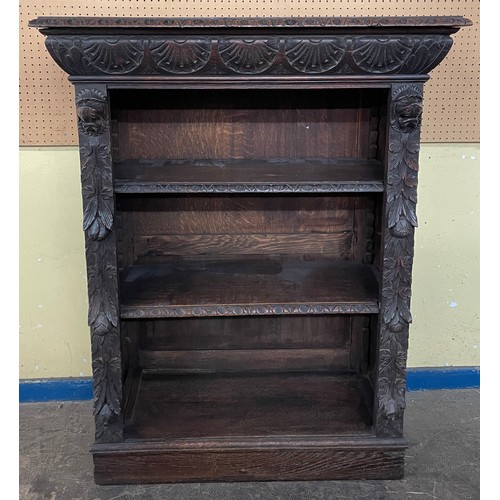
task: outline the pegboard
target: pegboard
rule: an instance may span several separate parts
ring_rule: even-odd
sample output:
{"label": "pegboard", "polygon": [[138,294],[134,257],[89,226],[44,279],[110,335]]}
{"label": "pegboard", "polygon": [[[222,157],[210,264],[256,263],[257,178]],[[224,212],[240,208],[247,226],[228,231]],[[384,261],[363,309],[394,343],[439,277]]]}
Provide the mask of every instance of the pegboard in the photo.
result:
{"label": "pegboard", "polygon": [[107,16],[144,17],[148,16],[167,17],[250,17],[388,16],[438,15],[449,16],[461,15],[470,19],[474,24],[453,35],[455,42],[448,56],[431,74],[431,79],[425,86],[425,116],[422,133],[422,142],[479,142],[479,0],[244,0],[103,0],[96,2],[89,0],[52,0],[48,2],[20,0],[20,145],[77,145],[77,136],[73,86],[67,81],[67,76],[53,61],[44,46],[44,37],[35,28],[28,28],[28,21],[39,16]]}

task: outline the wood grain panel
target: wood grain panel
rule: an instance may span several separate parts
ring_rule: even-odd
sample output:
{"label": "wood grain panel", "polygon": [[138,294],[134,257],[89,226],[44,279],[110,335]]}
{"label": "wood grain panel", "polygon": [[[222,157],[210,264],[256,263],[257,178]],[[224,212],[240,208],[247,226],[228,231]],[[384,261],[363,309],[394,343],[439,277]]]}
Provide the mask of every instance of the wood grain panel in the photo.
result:
{"label": "wood grain panel", "polygon": [[195,93],[184,90],[171,90],[166,93],[157,90],[143,91],[139,101],[137,94],[122,90],[113,91],[110,104],[117,109],[119,159],[192,159],[331,158],[340,157],[367,158],[369,154],[370,134],[370,106],[386,101],[384,93],[379,91],[305,91],[285,89],[281,90],[231,90],[221,91],[207,90]]}
{"label": "wood grain panel", "polygon": [[97,484],[136,484],[164,482],[223,481],[330,480],[350,479],[358,481],[362,479],[402,479],[404,471],[404,443],[385,444],[367,439],[364,445],[347,443],[342,446],[325,447],[315,443],[295,444],[295,440],[289,440],[287,445],[272,448],[261,445],[262,439],[251,448],[243,450],[229,447],[211,447],[207,445],[189,449],[181,449],[137,442],[113,447],[94,446],[93,451],[95,470],[95,480]]}
{"label": "wood grain panel", "polygon": [[364,387],[367,381],[354,375],[325,373],[271,373],[169,374],[143,372],[133,419],[128,423],[125,433],[128,438],[182,438],[226,436],[339,435],[370,431],[372,419],[368,408],[370,404],[366,399]]}
{"label": "wood grain panel", "polygon": [[349,195],[317,196],[304,195],[300,196],[280,195],[252,196],[225,195],[215,196],[128,196],[118,197],[117,207],[127,219],[126,227],[140,235],[189,234],[269,234],[292,233],[331,233],[352,230],[353,224],[353,208],[357,198]]}
{"label": "wood grain panel", "polygon": [[378,313],[378,284],[370,267],[351,262],[309,261],[286,260],[267,256],[255,256],[251,258],[236,257],[220,259],[199,257],[192,259],[159,257],[155,263],[133,265],[123,275],[121,281],[121,318],[187,316],[219,316],[248,315],[250,310],[261,310],[260,314],[275,314],[276,305],[281,314],[298,314],[302,308],[304,313],[324,314],[329,309],[339,313]]}
{"label": "wood grain panel", "polygon": [[167,350],[208,349],[271,349],[288,347],[297,349],[302,348],[325,348],[348,347],[349,343],[351,318],[343,316],[318,315],[314,316],[285,316],[224,318],[193,318],[158,320],[150,320],[141,335],[140,344],[143,349]]}
{"label": "wood grain panel", "polygon": [[305,254],[318,256],[322,255],[335,256],[335,260],[349,260],[352,254],[352,233],[347,231],[342,233],[326,234],[274,234],[270,235],[244,234],[216,235],[218,234],[156,236],[152,237],[142,236],[136,240],[136,247],[139,255],[159,257],[157,256],[194,255],[252,255],[256,254],[299,255]]}
{"label": "wood grain panel", "polygon": [[310,349],[265,349],[233,350],[201,350],[171,351],[143,350],[139,352],[140,365],[144,369],[155,369],[192,372],[226,372],[243,371],[248,372],[273,371],[325,371],[337,369],[349,370],[349,361],[350,353],[348,348],[324,349]]}

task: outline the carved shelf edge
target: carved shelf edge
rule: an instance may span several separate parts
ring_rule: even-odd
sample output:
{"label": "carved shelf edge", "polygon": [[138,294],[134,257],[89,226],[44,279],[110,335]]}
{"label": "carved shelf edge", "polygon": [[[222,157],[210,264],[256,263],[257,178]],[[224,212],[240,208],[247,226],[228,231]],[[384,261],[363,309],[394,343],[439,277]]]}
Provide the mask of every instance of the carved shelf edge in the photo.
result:
{"label": "carved shelf edge", "polygon": [[[459,17],[417,17],[409,18],[216,19],[80,18],[40,18],[30,22],[30,26],[39,28],[46,37],[46,46],[56,63],[72,77],[163,76],[171,78],[189,75],[218,77],[264,75],[279,77],[294,75],[320,76],[337,75],[379,76],[384,75],[425,75],[440,63],[452,46],[451,34],[460,28],[471,24],[469,20]],[[268,27],[261,32],[248,32],[248,28]]]}
{"label": "carved shelf edge", "polygon": [[215,184],[157,184],[149,182],[128,184],[124,182],[115,182],[115,192],[122,194],[173,193],[189,193],[193,194],[200,193],[329,193],[384,192],[384,187],[383,182],[377,183],[349,183],[315,184]]}
{"label": "carved shelf edge", "polygon": [[173,306],[149,307],[121,306],[121,319],[156,318],[189,317],[197,317],[263,315],[293,315],[302,314],[306,315],[317,314],[377,314],[379,311],[378,303],[374,303],[358,304],[267,304],[245,305],[233,305]]}
{"label": "carved shelf edge", "polygon": [[29,26],[41,28],[80,27],[127,27],[204,28],[227,27],[243,28],[274,27],[298,28],[311,27],[393,27],[424,26],[453,28],[472,25],[471,21],[460,16],[424,16],[402,17],[393,16],[383,17],[308,17],[295,18],[269,17],[264,18],[254,17],[224,18],[225,17],[207,18],[121,17],[85,17],[43,16],[30,21]]}

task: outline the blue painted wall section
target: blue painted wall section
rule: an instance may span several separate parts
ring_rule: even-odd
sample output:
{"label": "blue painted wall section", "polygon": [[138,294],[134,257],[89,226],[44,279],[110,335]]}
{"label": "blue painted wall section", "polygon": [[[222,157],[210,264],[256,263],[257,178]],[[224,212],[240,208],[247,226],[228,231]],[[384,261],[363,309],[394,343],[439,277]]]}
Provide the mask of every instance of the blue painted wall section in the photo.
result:
{"label": "blue painted wall section", "polygon": [[28,380],[21,380],[19,386],[19,398],[20,402],[37,402],[52,401],[81,400],[89,400],[93,398],[92,383],[91,378],[69,378],[65,379],[50,379]]}
{"label": "blue painted wall section", "polygon": [[479,367],[458,367],[456,368],[415,368],[407,370],[407,388],[409,391],[424,390],[480,388],[480,371]]}
{"label": "blue painted wall section", "polygon": [[[92,400],[92,382],[90,378],[69,378],[67,379],[55,379],[21,380],[19,386],[19,396],[20,402],[64,401],[71,400]],[[480,388],[480,367],[462,367],[460,368],[411,368],[407,370],[407,387],[409,391],[426,390],[451,389]]]}

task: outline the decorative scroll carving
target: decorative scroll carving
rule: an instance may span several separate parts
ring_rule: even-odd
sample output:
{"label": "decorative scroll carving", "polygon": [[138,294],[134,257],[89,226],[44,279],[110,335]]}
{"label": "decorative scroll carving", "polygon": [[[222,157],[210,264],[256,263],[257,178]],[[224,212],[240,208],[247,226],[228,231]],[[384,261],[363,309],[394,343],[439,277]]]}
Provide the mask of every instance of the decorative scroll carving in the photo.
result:
{"label": "decorative scroll carving", "polygon": [[122,306],[121,317],[126,319],[164,317],[213,316],[229,316],[262,315],[315,314],[375,314],[379,312],[379,307],[375,304],[296,304],[274,305],[259,305],[253,305],[197,306],[193,307],[187,306],[179,307],[175,306],[169,307],[139,308],[131,306]]}
{"label": "decorative scroll carving", "polygon": [[211,40],[207,38],[201,39],[176,39],[164,41],[158,40],[151,41],[150,48],[152,58],[157,66],[161,69],[169,73],[178,74],[185,74],[197,72],[205,66],[210,59],[211,51]]}
{"label": "decorative scroll carving", "polygon": [[346,192],[380,192],[384,191],[384,186],[382,182],[358,183],[351,183],[347,182],[343,183],[303,184],[198,184],[162,184],[133,182],[133,184],[121,183],[118,180],[115,185],[115,191],[121,193],[272,193],[323,193]]}
{"label": "decorative scroll carving", "polygon": [[279,47],[279,38],[264,40],[262,39],[246,40],[223,39],[219,41],[218,47],[219,55],[226,66],[237,73],[246,74],[260,74],[271,66],[278,53]]}
{"label": "decorative scroll carving", "polygon": [[84,216],[83,225],[86,236],[86,253],[89,306],[88,323],[91,328],[93,377],[94,385],[94,410],[97,442],[110,442],[122,440],[121,396],[121,369],[118,300],[118,284],[115,237],[113,230],[114,211],[108,110],[105,89],[85,88],[78,92],[76,99],[79,129],[81,173]]}
{"label": "decorative scroll carving", "polygon": [[182,39],[156,35],[138,35],[133,38],[117,35],[112,38],[95,35],[89,36],[49,35],[45,45],[60,67],[73,76],[133,75],[146,75],[165,74],[181,76],[190,74],[222,76],[236,73],[246,75],[267,73],[279,77],[289,75],[318,75],[349,74],[354,75],[425,74],[435,67],[445,56],[451,47],[452,39],[446,34],[384,35],[340,35],[333,37],[302,37],[270,36],[266,38],[239,38],[186,36]]}
{"label": "decorative scroll carving", "polygon": [[414,84],[403,84],[392,86],[389,138],[384,245],[383,256],[381,312],[379,324],[380,332],[378,372],[376,425],[377,435],[395,437],[402,435],[403,412],[405,407],[406,359],[408,344],[408,330],[411,320],[410,303],[414,238],[414,228],[417,224],[416,211],[419,137],[422,106],[422,86]]}
{"label": "decorative scroll carving", "polygon": [[288,60],[292,67],[303,73],[322,73],[336,68],[341,61],[345,53],[347,40],[339,37],[335,38],[302,40],[288,39],[285,46],[285,53]]}

